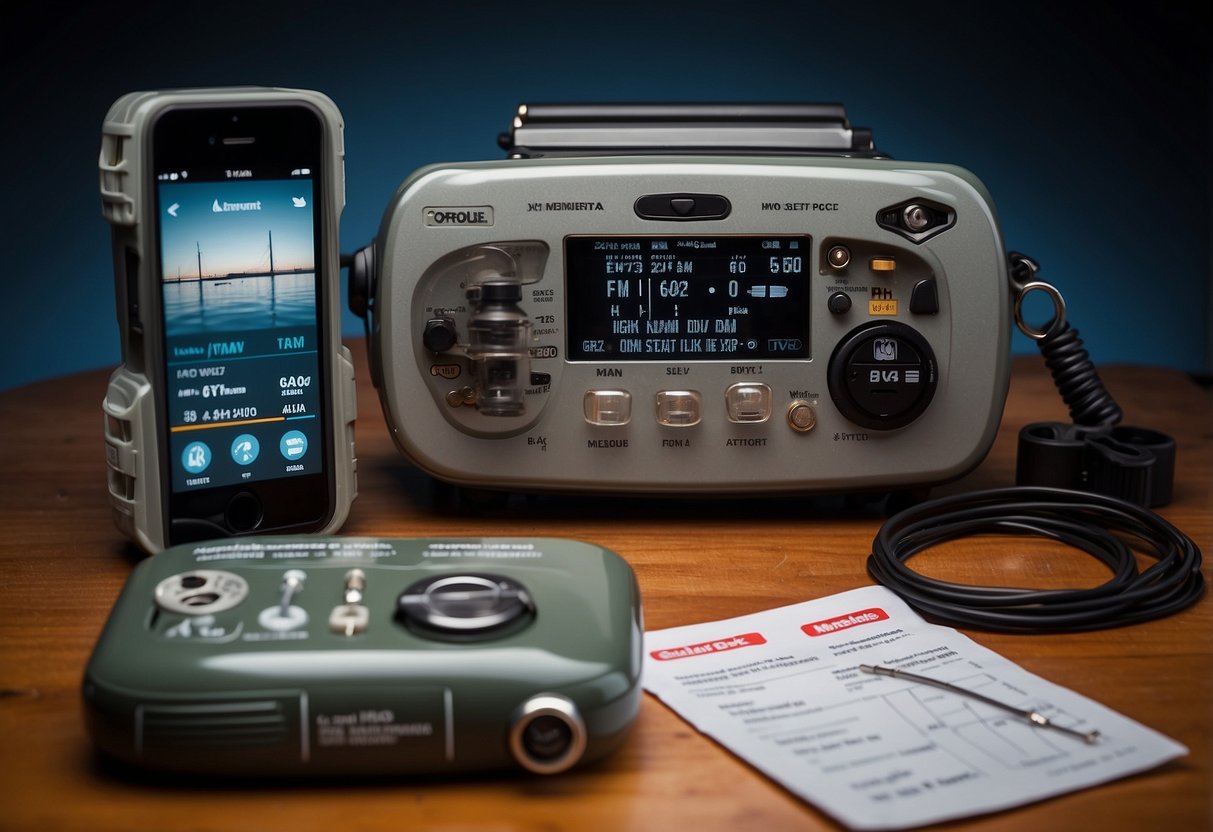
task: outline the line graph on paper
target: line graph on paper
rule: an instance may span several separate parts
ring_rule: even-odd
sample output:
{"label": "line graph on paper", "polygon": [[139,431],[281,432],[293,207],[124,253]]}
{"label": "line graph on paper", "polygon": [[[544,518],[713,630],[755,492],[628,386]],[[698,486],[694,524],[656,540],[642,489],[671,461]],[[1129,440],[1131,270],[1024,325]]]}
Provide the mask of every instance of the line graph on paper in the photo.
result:
{"label": "line graph on paper", "polygon": [[[1045,731],[999,709],[928,685],[882,681],[868,684],[858,699],[813,702],[811,698],[790,700],[747,709],[739,715],[752,740],[774,747],[823,775],[847,770],[860,779],[880,770],[880,780],[890,776],[887,772],[932,760],[936,770],[948,772],[935,782],[957,783],[1017,772],[1028,775],[1086,755],[1090,749],[1068,737]],[[1081,728],[1083,720],[1053,704],[1033,698],[982,670],[948,681],[997,700],[1039,711],[1058,724]],[[768,691],[783,685],[767,686]]]}
{"label": "line graph on paper", "polygon": [[[939,739],[939,731],[947,731],[956,742],[948,743],[954,752],[960,752],[965,745],[990,761],[1012,769],[1030,768],[1075,750],[1071,739],[1044,731],[1022,719],[962,696],[923,685],[911,684],[907,687],[881,696],[890,708],[925,737]],[[1083,720],[1048,703],[1037,701],[1013,701],[1016,692],[987,673],[975,673],[951,682],[957,686],[1021,708],[1038,711],[1057,724],[1077,728],[1083,726]]]}

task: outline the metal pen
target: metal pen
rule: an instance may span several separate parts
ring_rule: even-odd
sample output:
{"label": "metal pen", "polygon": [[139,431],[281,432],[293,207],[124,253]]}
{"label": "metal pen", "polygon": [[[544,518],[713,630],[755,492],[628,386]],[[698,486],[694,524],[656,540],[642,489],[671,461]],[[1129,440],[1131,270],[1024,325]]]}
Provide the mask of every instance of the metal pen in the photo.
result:
{"label": "metal pen", "polygon": [[888,667],[860,664],[859,669],[864,672],[876,675],[881,675],[931,686],[969,697],[1022,718],[1037,727],[1048,728],[1076,737],[1088,744],[1093,744],[1099,739],[1099,731],[1084,732],[1054,723],[1037,711],[1019,708],[991,698],[974,691],[928,677]]}

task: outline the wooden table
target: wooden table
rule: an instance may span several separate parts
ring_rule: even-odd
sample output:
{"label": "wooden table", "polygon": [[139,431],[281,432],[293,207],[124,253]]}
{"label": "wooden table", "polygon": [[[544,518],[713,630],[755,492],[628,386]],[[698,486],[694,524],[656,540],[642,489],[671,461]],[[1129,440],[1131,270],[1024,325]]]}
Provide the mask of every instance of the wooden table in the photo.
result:
{"label": "wooden table", "polygon": [[[646,695],[638,722],[623,749],[600,765],[557,777],[497,776],[455,780],[219,785],[123,776],[97,760],[82,727],[79,685],[86,658],[127,575],[140,556],[114,528],[107,503],[100,403],[108,373],[98,371],[50,380],[0,394],[0,518],[0,830],[244,829],[280,832],[320,829],[696,829],[834,829],[833,821],[760,775]],[[623,554],[639,575],[649,628],[662,628],[754,612],[870,584],[863,562],[882,517],[868,509],[839,510],[837,501],[793,499],[696,502],[554,497],[514,498],[504,506],[472,511],[407,463],[390,442],[366,368],[363,343],[355,340],[360,418],[357,425],[360,495],[342,532],[363,535],[554,535],[591,540]],[[1188,745],[1190,755],[1144,775],[948,827],[988,830],[1203,830],[1213,828],[1210,739],[1213,728],[1213,601],[1206,599],[1181,615],[1141,625],[1080,635],[1014,636],[969,632],[976,640],[1046,678],[1087,695]],[[1180,373],[1147,368],[1109,367],[1101,374],[1126,411],[1126,421],[1170,433],[1178,440],[1179,460],[1175,501],[1162,512],[1213,558],[1213,398]],[[1104,569],[1079,552],[1040,543],[1048,558],[1021,559],[1022,543],[985,539],[921,555],[923,570],[964,582],[1003,582],[1037,586],[1090,585],[1107,577]],[[1016,432],[1025,422],[1068,418],[1038,359],[1019,359],[1001,432],[988,460],[948,492],[1012,484]]]}

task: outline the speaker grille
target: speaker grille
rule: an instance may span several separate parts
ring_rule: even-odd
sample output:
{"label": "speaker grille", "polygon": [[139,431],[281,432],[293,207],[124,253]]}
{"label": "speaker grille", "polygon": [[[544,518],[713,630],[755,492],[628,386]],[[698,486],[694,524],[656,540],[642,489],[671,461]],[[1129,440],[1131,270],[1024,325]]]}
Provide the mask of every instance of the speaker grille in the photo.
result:
{"label": "speaker grille", "polygon": [[282,703],[274,700],[251,700],[209,703],[171,704],[149,704],[141,706],[138,716],[141,744],[144,750],[156,748],[215,748],[237,746],[255,746],[281,744],[289,740],[288,718]]}

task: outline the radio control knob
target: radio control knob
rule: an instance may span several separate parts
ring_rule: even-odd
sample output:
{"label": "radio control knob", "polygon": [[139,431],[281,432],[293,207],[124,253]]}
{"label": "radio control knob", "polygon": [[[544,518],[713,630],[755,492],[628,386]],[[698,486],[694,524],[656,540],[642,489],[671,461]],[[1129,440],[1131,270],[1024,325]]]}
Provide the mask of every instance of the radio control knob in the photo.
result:
{"label": "radio control knob", "polygon": [[868,323],[852,331],[838,344],[830,358],[827,370],[827,380],[830,394],[838,410],[850,421],[872,430],[891,430],[907,426],[925,412],[933,397],[937,382],[937,368],[935,356],[927,340],[911,326],[895,321]]}
{"label": "radio control knob", "polygon": [[454,321],[451,317],[433,317],[426,321],[422,336],[422,342],[426,349],[432,352],[439,353],[444,352],[452,348],[457,343],[457,333]]}
{"label": "radio control knob", "polygon": [[479,639],[490,639],[514,632],[528,625],[535,618],[535,605],[527,589],[514,579],[495,575],[469,573],[465,574],[439,574],[417,581],[402,592],[397,598],[397,617],[417,635],[440,640],[449,639],[467,642]]}

